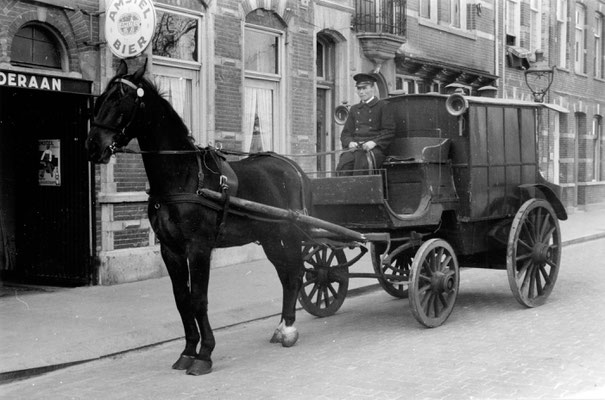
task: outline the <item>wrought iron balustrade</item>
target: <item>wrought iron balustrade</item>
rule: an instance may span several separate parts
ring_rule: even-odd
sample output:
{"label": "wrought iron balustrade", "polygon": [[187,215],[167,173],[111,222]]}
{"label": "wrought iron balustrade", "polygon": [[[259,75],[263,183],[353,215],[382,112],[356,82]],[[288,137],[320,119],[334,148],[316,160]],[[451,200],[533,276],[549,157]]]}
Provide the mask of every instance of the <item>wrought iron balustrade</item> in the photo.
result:
{"label": "wrought iron balustrade", "polygon": [[406,0],[355,0],[355,14],[353,18],[353,28],[358,32],[385,33],[402,36],[405,36],[406,20]]}

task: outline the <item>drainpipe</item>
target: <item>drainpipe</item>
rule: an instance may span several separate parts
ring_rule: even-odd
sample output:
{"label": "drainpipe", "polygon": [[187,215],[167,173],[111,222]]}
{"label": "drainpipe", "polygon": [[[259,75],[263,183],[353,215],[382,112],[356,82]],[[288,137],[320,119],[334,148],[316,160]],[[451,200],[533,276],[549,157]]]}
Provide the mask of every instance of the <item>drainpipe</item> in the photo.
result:
{"label": "drainpipe", "polygon": [[[498,76],[500,68],[499,63],[499,45],[498,47],[499,39],[499,11],[498,2],[495,2],[494,17],[494,62],[495,66],[494,71],[494,75]],[[502,97],[502,91],[501,94]]]}

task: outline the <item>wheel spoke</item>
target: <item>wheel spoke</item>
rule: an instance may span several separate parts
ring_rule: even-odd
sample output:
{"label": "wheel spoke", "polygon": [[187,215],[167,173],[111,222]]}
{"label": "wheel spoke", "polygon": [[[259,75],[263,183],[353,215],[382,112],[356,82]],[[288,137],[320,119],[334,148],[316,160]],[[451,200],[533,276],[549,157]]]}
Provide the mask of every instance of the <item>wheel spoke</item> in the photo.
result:
{"label": "wheel spoke", "polygon": [[515,259],[517,262],[525,260],[531,257],[533,255],[530,253],[525,253],[521,255],[517,255],[517,257]]}
{"label": "wheel spoke", "polygon": [[314,284],[313,287],[309,293],[307,297],[310,299],[312,299],[318,290],[319,286],[319,284]]}
{"label": "wheel spoke", "polygon": [[316,284],[317,282],[317,276],[313,276],[313,278],[309,279],[307,279],[306,283],[305,281],[303,287],[305,287],[309,285]]}
{"label": "wheel spoke", "polygon": [[546,270],[547,269],[543,266],[542,265],[539,269],[540,272],[543,278],[544,278],[545,284],[544,286],[550,285],[552,281],[551,280],[550,276]]}
{"label": "wheel spoke", "polygon": [[330,305],[330,299],[327,287],[323,287],[324,303],[326,308],[328,308]]}
{"label": "wheel spoke", "polygon": [[522,245],[524,247],[530,252],[534,251],[533,250],[533,246],[527,243],[520,238],[519,238],[517,242],[517,243]]}
{"label": "wheel spoke", "polygon": [[338,294],[336,290],[334,288],[331,282],[327,286],[327,287],[330,291],[335,299],[338,298]]}

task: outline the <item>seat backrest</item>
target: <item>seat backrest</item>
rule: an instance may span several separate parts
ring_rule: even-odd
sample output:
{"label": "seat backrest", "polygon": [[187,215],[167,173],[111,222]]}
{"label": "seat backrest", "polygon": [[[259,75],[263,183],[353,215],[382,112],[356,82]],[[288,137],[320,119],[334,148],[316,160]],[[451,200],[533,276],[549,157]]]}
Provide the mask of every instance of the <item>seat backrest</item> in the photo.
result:
{"label": "seat backrest", "polygon": [[400,161],[433,162],[440,163],[449,160],[449,151],[451,142],[449,138],[419,137],[406,137],[404,138],[397,138],[393,140],[388,150],[387,162],[391,161],[395,162]]}

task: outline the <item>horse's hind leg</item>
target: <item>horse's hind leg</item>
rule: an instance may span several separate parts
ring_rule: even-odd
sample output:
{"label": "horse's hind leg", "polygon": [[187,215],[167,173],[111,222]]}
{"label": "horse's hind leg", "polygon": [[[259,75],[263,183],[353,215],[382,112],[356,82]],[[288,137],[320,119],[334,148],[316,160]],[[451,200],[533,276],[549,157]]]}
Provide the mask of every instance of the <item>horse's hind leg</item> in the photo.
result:
{"label": "horse's hind leg", "polygon": [[189,271],[186,257],[182,254],[177,253],[162,244],[161,249],[161,253],[171,279],[176,306],[182,321],[185,333],[186,345],[178,360],[172,366],[173,369],[182,370],[188,369],[193,363],[197,354],[197,346],[200,340],[200,337],[196,323],[189,286]]}
{"label": "horse's hind leg", "polygon": [[273,238],[262,241],[263,248],[268,258],[275,267],[282,285],[283,292],[282,299],[282,311],[280,324],[271,338],[271,343],[280,343],[285,347],[289,347],[294,345],[298,338],[298,332],[294,326],[296,309],[296,303],[298,295],[302,282],[303,265],[300,240],[291,237],[291,235],[284,235],[284,240]]}
{"label": "horse's hind leg", "polygon": [[192,246],[189,250],[189,263],[191,278],[191,299],[194,312],[201,334],[201,346],[196,358],[193,363],[187,368],[187,374],[194,375],[202,375],[211,372],[212,368],[212,364],[211,355],[215,347],[215,339],[208,318],[208,289],[210,269],[210,262],[211,248],[197,244]]}

